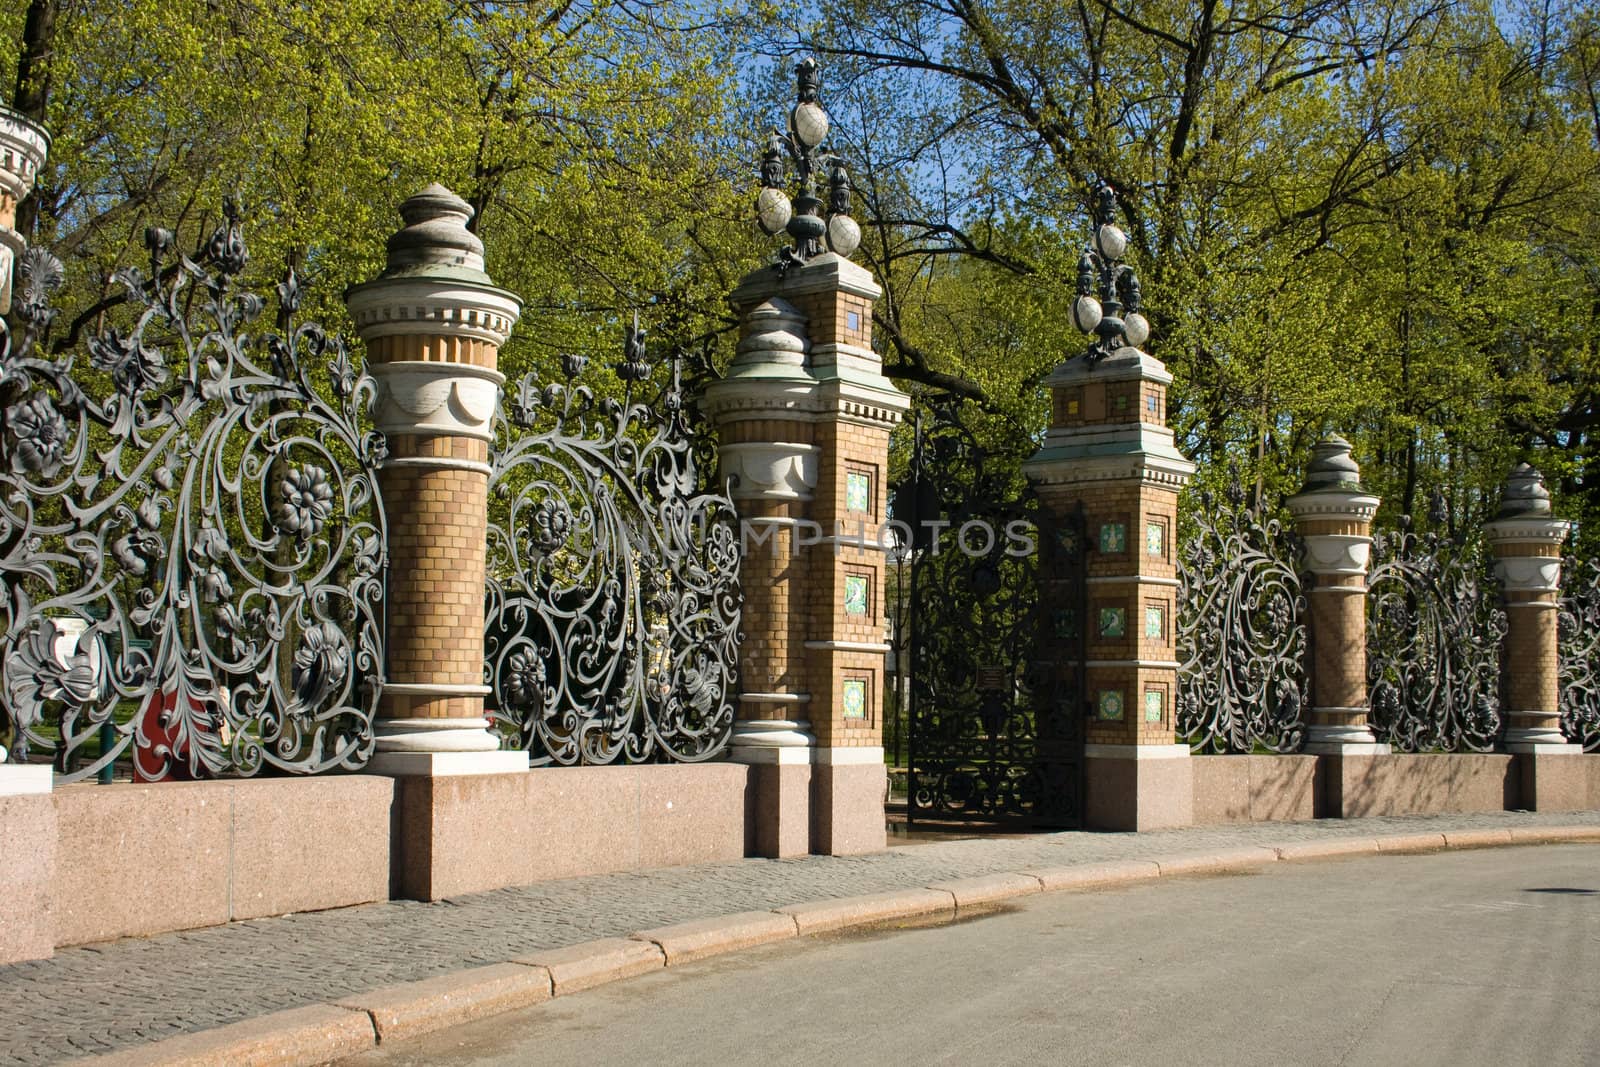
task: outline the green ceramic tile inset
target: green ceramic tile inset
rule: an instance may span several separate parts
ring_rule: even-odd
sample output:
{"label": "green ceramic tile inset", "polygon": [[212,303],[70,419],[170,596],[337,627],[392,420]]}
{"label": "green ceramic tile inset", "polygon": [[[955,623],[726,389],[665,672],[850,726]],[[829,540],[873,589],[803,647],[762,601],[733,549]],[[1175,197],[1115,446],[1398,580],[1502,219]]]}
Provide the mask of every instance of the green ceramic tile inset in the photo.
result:
{"label": "green ceramic tile inset", "polygon": [[849,512],[866,512],[870,511],[871,492],[870,477],[865,472],[847,472],[846,497],[846,507]]}
{"label": "green ceramic tile inset", "polygon": [[1126,546],[1126,534],[1125,525],[1121,523],[1105,523],[1100,527],[1099,546],[1100,552],[1104,554],[1112,554],[1125,552]]}
{"label": "green ceramic tile inset", "polygon": [[1164,556],[1164,539],[1165,529],[1161,523],[1152,522],[1147,524],[1146,537],[1146,550],[1148,555],[1157,557]]}
{"label": "green ceramic tile inset", "polygon": [[844,681],[842,691],[843,717],[848,718],[866,718],[866,681],[857,679]]}
{"label": "green ceramic tile inset", "polygon": [[1097,717],[1103,721],[1119,721],[1123,719],[1123,702],[1121,692],[1116,690],[1103,690],[1099,692],[1097,703]]}
{"label": "green ceramic tile inset", "polygon": [[1159,639],[1164,637],[1164,614],[1162,606],[1150,605],[1145,608],[1145,637]]}
{"label": "green ceramic tile inset", "polygon": [[1099,614],[1099,629],[1101,637],[1118,638],[1125,636],[1125,611],[1122,607],[1115,608],[1101,608]]}
{"label": "green ceramic tile inset", "polygon": [[1159,723],[1163,721],[1164,709],[1164,692],[1152,689],[1145,692],[1145,721],[1149,723]]}
{"label": "green ceramic tile inset", "polygon": [[844,586],[844,606],[847,615],[866,615],[868,611],[868,594],[867,577],[859,575],[846,575]]}

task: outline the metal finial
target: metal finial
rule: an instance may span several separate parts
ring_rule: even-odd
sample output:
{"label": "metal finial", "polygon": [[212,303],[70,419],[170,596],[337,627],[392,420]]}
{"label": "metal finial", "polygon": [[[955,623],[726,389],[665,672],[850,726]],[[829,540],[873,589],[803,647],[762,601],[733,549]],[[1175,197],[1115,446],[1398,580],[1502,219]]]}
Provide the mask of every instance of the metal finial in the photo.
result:
{"label": "metal finial", "polygon": [[[850,184],[844,161],[824,145],[832,122],[820,102],[820,70],[814,58],[807,56],[796,65],[797,102],[790,112],[786,132],[773,127],[758,170],[762,187],[757,200],[757,218],[762,229],[769,234],[788,233],[794,245],[779,251],[776,264],[781,271],[804,263],[828,249],[847,258],[860,243],[860,228],[850,216]],[[786,194],[786,159],[793,167],[799,190],[792,198]],[[821,174],[827,168],[827,216],[823,215],[824,202],[818,194]]]}
{"label": "metal finial", "polygon": [[1115,223],[1118,205],[1115,189],[1103,179],[1096,182],[1092,192],[1093,233],[1079,261],[1077,275],[1077,297],[1072,310],[1074,325],[1095,338],[1083,355],[1091,366],[1124,347],[1138,348],[1149,337],[1150,325],[1142,314],[1142,288],[1132,268],[1121,262],[1128,243],[1127,236]]}

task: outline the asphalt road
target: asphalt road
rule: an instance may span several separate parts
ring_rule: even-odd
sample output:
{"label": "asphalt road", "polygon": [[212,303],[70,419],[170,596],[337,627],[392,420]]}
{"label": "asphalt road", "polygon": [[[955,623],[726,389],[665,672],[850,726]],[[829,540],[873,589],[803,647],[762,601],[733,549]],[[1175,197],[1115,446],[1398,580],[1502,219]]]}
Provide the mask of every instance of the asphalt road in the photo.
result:
{"label": "asphalt road", "polygon": [[1183,878],[1101,892],[1049,894],[954,924],[805,938],[655,973],[355,1058],[350,1064],[762,1064],[1261,1064],[1600,1065],[1600,847],[1572,845],[1272,865],[1257,874]]}

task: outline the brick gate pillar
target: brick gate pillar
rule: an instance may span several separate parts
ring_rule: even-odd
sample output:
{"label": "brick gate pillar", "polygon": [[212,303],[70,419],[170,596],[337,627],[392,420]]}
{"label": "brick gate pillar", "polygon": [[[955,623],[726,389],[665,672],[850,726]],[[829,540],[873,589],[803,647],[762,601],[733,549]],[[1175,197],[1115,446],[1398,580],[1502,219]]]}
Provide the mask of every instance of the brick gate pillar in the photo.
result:
{"label": "brick gate pillar", "polygon": [[1195,468],[1178,450],[1166,422],[1166,394],[1173,377],[1159,360],[1125,345],[1096,364],[1077,358],[1060,365],[1045,381],[1052,394],[1051,427],[1040,450],[1023,465],[1053,520],[1063,525],[1081,504],[1088,540],[1087,618],[1051,621],[1058,629],[1087,627],[1086,824],[1097,829],[1142,830],[1190,825],[1194,789],[1188,745],[1176,743],[1174,713],[1177,676],[1174,624],[1178,584],[1175,539],[1178,496]]}
{"label": "brick gate pillar", "polygon": [[884,376],[870,337],[872,303],[882,293],[867,271],[830,252],[781,270],[769,266],[747,276],[729,298],[742,320],[738,353],[725,378],[707,387],[702,406],[719,430],[721,463],[743,522],[741,693],[730,758],[756,766],[756,849],[761,855],[848,854],[884,848],[882,713],[886,653],[883,602],[885,558],[880,531],[885,518],[889,434],[909,402]]}
{"label": "brick gate pillar", "polygon": [[497,371],[497,353],[520,314],[519,298],[494,286],[484,270],[483,245],[466,227],[473,209],[437,183],[405,201],[399,211],[406,225],[389,239],[387,266],[376,280],[350,288],[345,299],[367,351],[367,365],[377,384],[376,421],[389,446],[379,477],[388,523],[389,573],[386,612],[386,666],[372,770],[378,773],[436,775],[525,771],[529,766],[526,752],[501,752],[484,716],[484,595],[489,441],[503,376]]}
{"label": "brick gate pillar", "polygon": [[1371,524],[1380,500],[1362,488],[1349,442],[1332,433],[1315,446],[1303,490],[1286,501],[1305,546],[1303,565],[1310,575],[1308,636],[1312,654],[1310,715],[1305,752],[1356,757],[1389,754],[1390,746],[1378,742],[1368,723],[1366,664],[1366,592],[1371,543]]}
{"label": "brick gate pillar", "polygon": [[1518,755],[1523,806],[1540,811],[1581,810],[1587,806],[1581,746],[1569,743],[1561,732],[1558,644],[1562,546],[1572,525],[1553,516],[1548,492],[1539,471],[1524,462],[1510,473],[1496,518],[1484,528],[1496,558],[1496,572],[1501,582],[1507,625],[1503,654],[1502,703],[1505,714],[1504,750]]}

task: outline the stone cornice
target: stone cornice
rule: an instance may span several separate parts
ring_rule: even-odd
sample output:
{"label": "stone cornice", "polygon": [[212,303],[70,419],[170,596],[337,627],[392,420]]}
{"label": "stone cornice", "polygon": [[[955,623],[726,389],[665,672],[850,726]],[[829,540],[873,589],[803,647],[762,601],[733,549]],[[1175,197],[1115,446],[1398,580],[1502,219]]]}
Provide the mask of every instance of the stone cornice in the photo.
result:
{"label": "stone cornice", "polygon": [[1174,378],[1161,361],[1134,348],[1123,347],[1115,354],[1092,366],[1084,358],[1076,357],[1059,364],[1044,380],[1043,384],[1050,388],[1077,386],[1096,382],[1107,383],[1135,380],[1148,381],[1169,386]]}
{"label": "stone cornice", "polygon": [[29,192],[47,158],[51,142],[50,134],[42,127],[8,108],[0,107],[0,186],[16,199],[21,200]]}
{"label": "stone cornice", "polygon": [[472,338],[502,346],[520,315],[521,300],[509,291],[490,286],[425,278],[381,279],[351,287],[344,296],[359,335],[364,341],[389,336],[437,335]]}
{"label": "stone cornice", "polygon": [[1191,479],[1196,465],[1178,455],[1170,456],[1143,453],[1133,453],[1125,455],[1096,457],[1045,457],[1041,454],[1023,463],[1024,472],[1034,484],[1043,487],[1083,486],[1112,482],[1133,482],[1176,490],[1182,489]]}
{"label": "stone cornice", "polygon": [[1380,502],[1379,498],[1367,493],[1342,489],[1303,492],[1290,498],[1284,503],[1298,523],[1310,520],[1324,520],[1370,522],[1375,514]]}
{"label": "stone cornice", "polygon": [[1566,520],[1550,518],[1510,518],[1494,520],[1484,525],[1485,536],[1492,544],[1561,544],[1566,540],[1573,524]]}
{"label": "stone cornice", "polygon": [[882,296],[882,290],[868,270],[832,253],[823,253],[800,267],[792,267],[782,272],[770,265],[747,274],[729,296],[729,301],[736,309],[758,304],[773,296],[791,300],[798,296],[839,291],[874,301]]}

